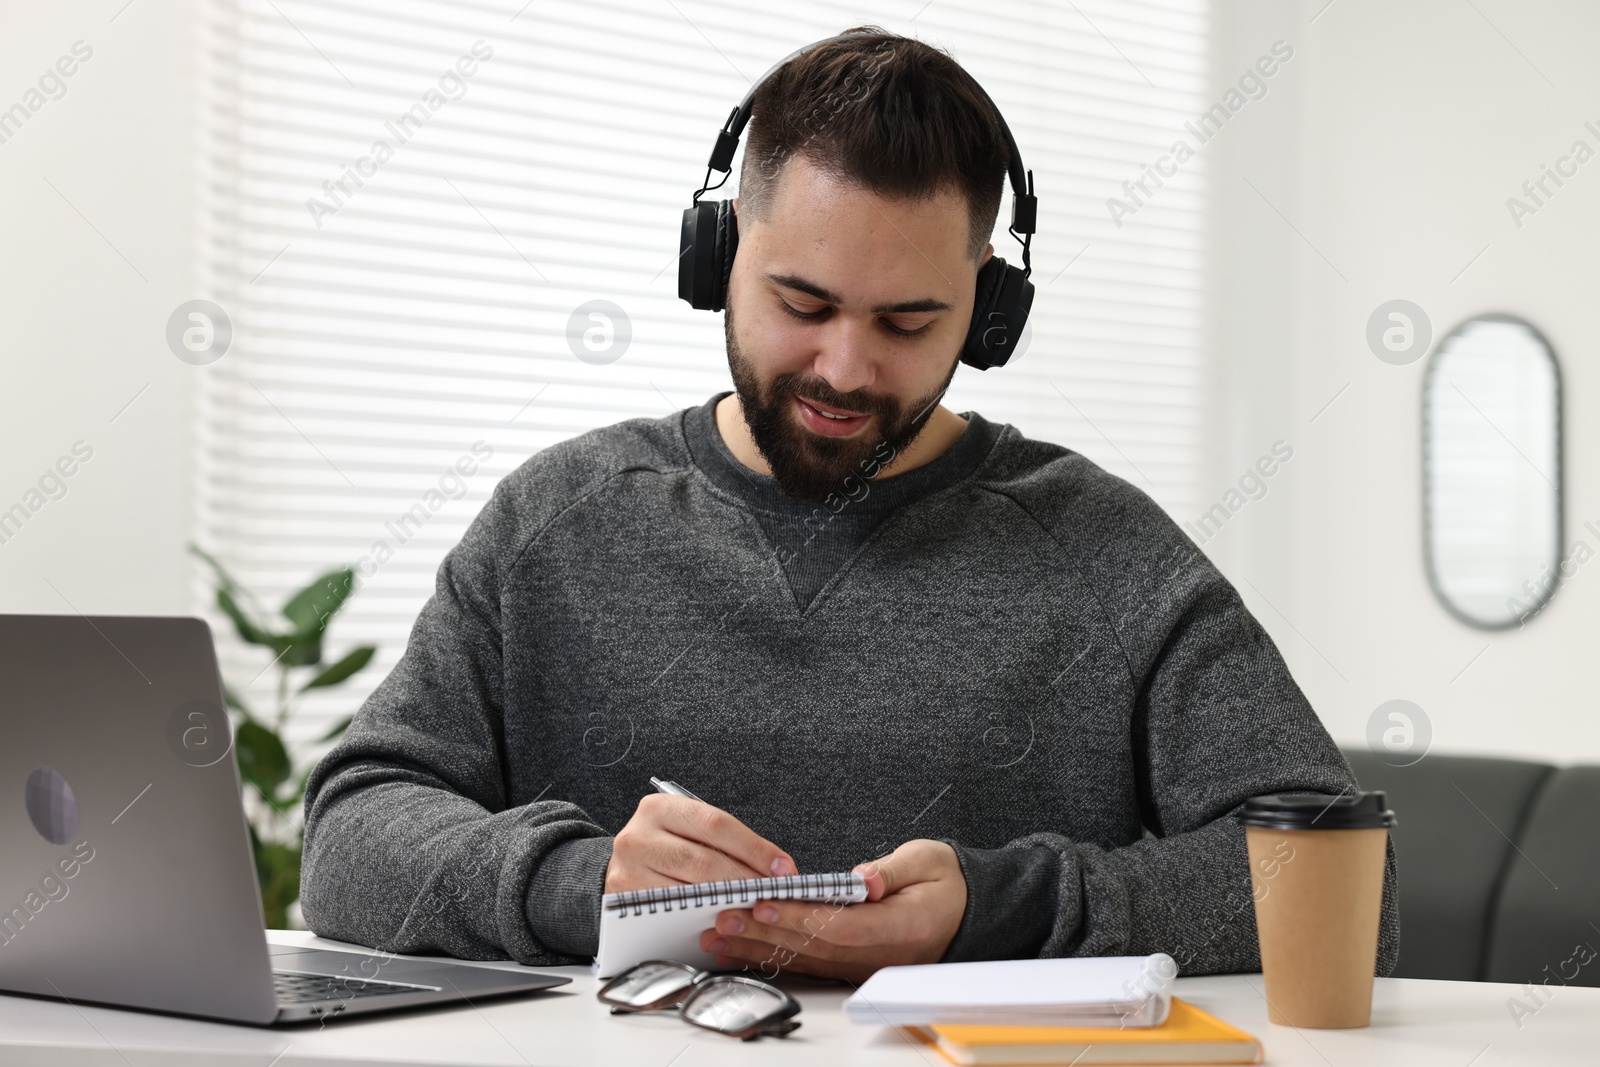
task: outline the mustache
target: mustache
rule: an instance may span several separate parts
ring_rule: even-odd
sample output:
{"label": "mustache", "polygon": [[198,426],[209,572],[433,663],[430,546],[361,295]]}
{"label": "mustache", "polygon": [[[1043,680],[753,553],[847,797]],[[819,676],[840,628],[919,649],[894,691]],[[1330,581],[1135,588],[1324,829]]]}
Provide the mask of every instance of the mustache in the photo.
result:
{"label": "mustache", "polygon": [[858,391],[848,394],[837,391],[824,380],[814,375],[787,374],[777,376],[770,385],[770,392],[774,399],[788,392],[806,401],[812,401],[831,408],[867,415],[878,414],[892,421],[899,414],[900,404],[893,398]]}

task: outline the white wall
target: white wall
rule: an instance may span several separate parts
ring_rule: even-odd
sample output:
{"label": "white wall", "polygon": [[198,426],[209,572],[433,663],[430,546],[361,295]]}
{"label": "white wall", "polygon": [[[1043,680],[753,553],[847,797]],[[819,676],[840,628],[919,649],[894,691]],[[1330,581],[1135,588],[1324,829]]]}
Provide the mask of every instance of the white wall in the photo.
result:
{"label": "white wall", "polygon": [[[1597,269],[1593,242],[1600,220],[1600,160],[1589,163],[1536,216],[1515,227],[1504,201],[1579,138],[1600,149],[1582,121],[1600,118],[1600,77],[1590,51],[1600,35],[1600,8],[1577,2],[1416,0],[1403,4],[1358,0],[1307,0],[1305,4],[1228,3],[1219,24],[1224,78],[1281,36],[1298,52],[1282,84],[1231,122],[1219,147],[1214,340],[1230,386],[1222,394],[1227,456],[1215,495],[1275,438],[1291,441],[1296,458],[1275,477],[1268,497],[1241,510],[1206,550],[1222,564],[1283,650],[1302,685],[1339,741],[1362,743],[1370,713],[1391,697],[1414,700],[1432,721],[1434,751],[1516,755],[1562,762],[1600,761],[1593,661],[1600,593],[1600,564],[1582,568],[1523,630],[1487,634],[1454,621],[1427,586],[1421,540],[1420,389],[1426,361],[1397,368],[1377,360],[1363,341],[1366,318],[1384,300],[1409,298],[1429,313],[1436,339],[1468,316],[1496,309],[1522,315],[1542,330],[1555,346],[1564,378],[1566,545],[1581,537],[1600,550],[1581,523],[1600,519],[1595,477],[1600,449],[1592,418],[1600,393],[1595,371]],[[1337,403],[1310,421],[1348,383]]]}
{"label": "white wall", "polygon": [[0,109],[12,107],[79,40],[94,53],[65,82],[66,94],[46,101],[0,149],[0,323],[0,511],[25,500],[43,473],[79,439],[93,448],[93,457],[66,481],[66,496],[46,502],[0,549],[0,611],[174,613],[189,610],[188,571],[182,553],[191,528],[187,382],[198,369],[178,362],[163,340],[167,313],[191,296],[194,90],[190,68],[196,45],[190,4],[138,1],[119,13],[123,0],[29,5],[8,1],[0,18]]}

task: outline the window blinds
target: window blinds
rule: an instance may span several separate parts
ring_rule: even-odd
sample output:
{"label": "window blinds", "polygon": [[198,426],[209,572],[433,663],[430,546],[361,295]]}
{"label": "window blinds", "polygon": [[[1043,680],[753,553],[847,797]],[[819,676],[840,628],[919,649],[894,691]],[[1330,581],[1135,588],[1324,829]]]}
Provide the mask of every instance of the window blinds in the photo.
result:
{"label": "window blinds", "polygon": [[[351,684],[309,698],[290,733],[303,744],[353,709],[396,661],[441,560],[502,475],[552,442],[629,417],[666,415],[730,387],[718,316],[694,312],[676,299],[677,218],[700,179],[717,128],[754,78],[795,46],[867,21],[947,47],[997,99],[1035,176],[1042,211],[1033,251],[1038,295],[1025,351],[1002,371],[960,370],[945,402],[1077,449],[1140,486],[1178,516],[1194,510],[1202,395],[1199,309],[1203,157],[1188,162],[1118,227],[1107,209],[1205,105],[1206,1],[941,0],[933,4],[787,6],[688,0],[542,0],[526,4],[448,0],[208,0],[202,54],[201,289],[232,317],[233,347],[201,374],[197,394],[197,537],[271,606],[334,564],[360,564],[359,590],[329,631],[329,655],[370,641],[381,653]],[[273,672],[212,612],[229,681],[269,706]],[[1006,192],[995,252],[1016,263],[1019,250],[1005,230]],[[195,600],[209,612],[209,577],[196,568]]]}

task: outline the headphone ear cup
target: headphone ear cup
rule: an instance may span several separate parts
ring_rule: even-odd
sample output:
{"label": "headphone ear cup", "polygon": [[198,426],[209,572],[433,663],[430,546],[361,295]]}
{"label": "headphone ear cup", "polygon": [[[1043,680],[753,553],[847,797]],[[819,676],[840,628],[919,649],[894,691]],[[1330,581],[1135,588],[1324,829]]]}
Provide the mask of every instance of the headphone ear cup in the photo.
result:
{"label": "headphone ear cup", "polygon": [[726,305],[729,283],[739,241],[738,223],[731,198],[716,202],[715,231],[715,251],[713,259],[713,310],[723,310]]}
{"label": "headphone ear cup", "polygon": [[713,274],[712,270],[715,247],[716,205],[712,202],[698,202],[683,211],[678,264],[678,295],[696,309],[713,310],[711,305]]}
{"label": "headphone ear cup", "polygon": [[737,220],[730,200],[700,201],[684,210],[680,239],[678,295],[696,309],[718,311],[724,308],[731,269],[738,242]]}
{"label": "headphone ear cup", "polygon": [[1034,295],[1034,287],[1022,270],[1008,264],[998,256],[992,256],[978,273],[972,317],[960,361],[981,370],[1002,366],[1012,357],[1027,321]]}

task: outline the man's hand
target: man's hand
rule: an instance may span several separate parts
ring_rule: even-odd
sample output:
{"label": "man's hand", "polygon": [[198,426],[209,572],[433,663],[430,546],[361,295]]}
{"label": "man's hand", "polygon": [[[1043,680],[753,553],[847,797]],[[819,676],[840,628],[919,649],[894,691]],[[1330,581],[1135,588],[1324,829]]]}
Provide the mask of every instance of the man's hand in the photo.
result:
{"label": "man's hand", "polygon": [[967,886],[954,850],[946,843],[916,839],[901,846],[889,856],[854,868],[865,874],[869,892],[868,902],[851,906],[778,901],[761,902],[752,909],[729,910],[717,917],[715,929],[701,933],[700,948],[716,955],[718,966],[750,966],[769,978],[782,970],[859,982],[882,966],[936,962],[943,956],[959,928],[967,906]]}
{"label": "man's hand", "polygon": [[631,819],[616,836],[604,883],[604,893],[671,885],[798,873],[791,856],[722,810],[690,798],[661,794],[644,795]]}

